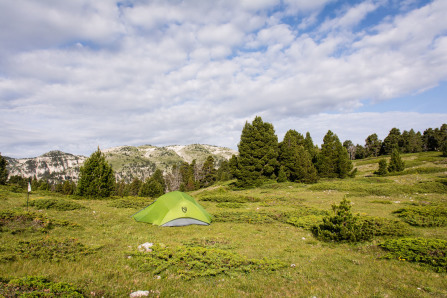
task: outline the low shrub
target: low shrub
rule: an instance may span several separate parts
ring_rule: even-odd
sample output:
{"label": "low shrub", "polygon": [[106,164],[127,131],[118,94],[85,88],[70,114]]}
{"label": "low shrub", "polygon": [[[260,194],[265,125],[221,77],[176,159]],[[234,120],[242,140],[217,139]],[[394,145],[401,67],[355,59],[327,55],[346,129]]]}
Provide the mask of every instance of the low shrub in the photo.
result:
{"label": "low shrub", "polygon": [[319,216],[328,215],[327,211],[317,209],[310,207],[305,206],[301,206],[291,211],[271,211],[267,212],[263,211],[232,212],[224,212],[213,214],[214,218],[213,221],[218,222],[248,223],[255,224],[267,224],[271,223],[278,222],[299,226],[298,222],[300,218],[312,215],[315,216]]}
{"label": "low shrub", "polygon": [[80,297],[85,297],[82,293],[82,291],[69,283],[59,282],[53,282],[46,278],[41,276],[28,276],[26,277],[12,279],[8,281],[0,281],[0,296],[3,297],[69,297],[73,298]]}
{"label": "low shrub", "polygon": [[59,211],[68,211],[86,208],[82,205],[78,203],[66,200],[59,199],[53,198],[49,198],[51,199],[41,199],[33,200],[29,202],[29,205],[38,209],[53,209]]}
{"label": "low shrub", "polygon": [[447,226],[447,207],[441,206],[418,206],[403,208],[397,210],[393,212],[395,214],[404,221],[413,226],[428,227],[442,227]]}
{"label": "low shrub", "polygon": [[380,204],[392,204],[392,203],[391,201],[383,200],[375,200],[371,201],[371,203]]}
{"label": "low shrub", "polygon": [[211,248],[178,246],[173,248],[155,244],[152,248],[151,252],[144,253],[140,252],[132,254],[129,260],[131,266],[135,267],[144,272],[149,272],[154,275],[158,275],[168,278],[174,278],[191,279],[199,277],[214,276],[222,274],[250,273],[256,270],[267,271],[274,271],[286,267],[286,264],[278,260],[266,259],[248,259],[244,257],[226,250]]}
{"label": "low shrub", "polygon": [[214,238],[193,238],[193,239],[183,242],[183,246],[194,247],[214,248],[225,249],[229,249],[233,248],[233,247],[228,239]]}
{"label": "low shrub", "polygon": [[213,214],[213,222],[223,222],[242,223],[261,224],[272,223],[275,221],[269,213],[263,212],[256,212],[251,211],[247,212],[224,212]]}
{"label": "low shrub", "polygon": [[128,197],[124,198],[111,201],[108,205],[109,207],[122,208],[133,208],[138,209],[143,208],[150,205],[150,204],[154,201],[149,199],[136,197]]}
{"label": "low shrub", "polygon": [[308,215],[306,216],[296,217],[292,216],[288,218],[287,217],[286,223],[291,225],[309,230],[311,230],[312,227],[320,224],[323,223],[323,217],[325,216],[319,215]]}
{"label": "low shrub", "polygon": [[368,217],[359,217],[359,221],[368,226],[372,231],[374,236],[403,236],[407,235],[411,233],[411,231],[408,225],[402,221],[390,219],[375,217]]}
{"label": "low shrub", "polygon": [[220,203],[222,202],[243,203],[256,202],[261,201],[257,198],[244,196],[240,195],[236,195],[227,193],[228,194],[213,194],[205,195],[199,199],[202,201],[207,201]]}
{"label": "low shrub", "polygon": [[52,220],[43,214],[41,213],[28,212],[15,210],[2,210],[0,213],[0,232],[8,232],[14,234],[25,232],[46,232],[55,226],[73,226],[75,225],[64,221],[60,221]]}
{"label": "low shrub", "polygon": [[81,243],[77,240],[73,238],[61,239],[63,240],[52,238],[23,241],[19,241],[17,245],[14,249],[14,253],[21,258],[36,258],[51,261],[56,261],[66,260],[75,261],[81,256],[87,255],[95,252],[97,250]]}
{"label": "low shrub", "polygon": [[422,263],[429,266],[438,272],[447,272],[447,241],[438,239],[412,238],[404,238],[400,239],[391,239],[379,244],[378,246],[389,252],[381,258],[394,259],[405,261]]}
{"label": "low shrub", "polygon": [[311,231],[316,238],[325,241],[348,242],[358,242],[371,240],[374,234],[371,226],[367,222],[359,220],[359,216],[354,216],[351,212],[351,205],[349,201],[344,198],[339,205],[333,205],[332,207],[334,214],[323,218],[323,223],[316,225],[311,228]]}
{"label": "low shrub", "polygon": [[217,203],[216,207],[221,208],[229,208],[234,209],[241,208],[246,205],[242,204],[244,203],[228,202]]}

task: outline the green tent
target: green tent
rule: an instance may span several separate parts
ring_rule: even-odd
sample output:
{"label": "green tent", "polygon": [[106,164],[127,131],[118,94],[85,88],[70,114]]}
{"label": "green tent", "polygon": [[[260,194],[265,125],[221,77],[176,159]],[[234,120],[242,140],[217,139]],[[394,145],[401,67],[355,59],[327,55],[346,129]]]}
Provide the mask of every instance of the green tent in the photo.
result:
{"label": "green tent", "polygon": [[188,194],[179,191],[175,191],[163,195],[150,205],[133,216],[136,221],[150,223],[161,226],[184,226],[193,224],[204,225],[209,225],[211,221],[211,215]]}

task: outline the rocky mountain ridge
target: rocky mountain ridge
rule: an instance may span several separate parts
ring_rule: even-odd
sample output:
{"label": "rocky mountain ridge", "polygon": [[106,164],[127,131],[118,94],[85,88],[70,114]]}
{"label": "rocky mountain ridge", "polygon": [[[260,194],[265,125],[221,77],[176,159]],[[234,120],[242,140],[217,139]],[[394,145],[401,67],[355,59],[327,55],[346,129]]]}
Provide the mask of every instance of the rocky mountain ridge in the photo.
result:
{"label": "rocky mountain ridge", "polygon": [[[114,170],[117,179],[122,180],[129,181],[136,177],[143,180],[151,176],[157,168],[166,173],[171,171],[172,167],[183,162],[191,163],[194,159],[199,164],[203,163],[209,155],[214,156],[216,168],[223,160],[229,160],[232,156],[238,152],[229,148],[208,145],[196,144],[191,145],[176,145],[161,147],[146,145],[136,147],[132,146],[122,146],[101,150],[104,154],[107,160]],[[78,181],[80,168],[87,158],[86,156],[72,154],[59,151],[51,151],[38,157],[30,158],[22,158],[18,159],[5,157],[8,163],[9,176],[19,175],[23,177],[35,177],[38,179],[45,179],[51,182],[66,180]]]}

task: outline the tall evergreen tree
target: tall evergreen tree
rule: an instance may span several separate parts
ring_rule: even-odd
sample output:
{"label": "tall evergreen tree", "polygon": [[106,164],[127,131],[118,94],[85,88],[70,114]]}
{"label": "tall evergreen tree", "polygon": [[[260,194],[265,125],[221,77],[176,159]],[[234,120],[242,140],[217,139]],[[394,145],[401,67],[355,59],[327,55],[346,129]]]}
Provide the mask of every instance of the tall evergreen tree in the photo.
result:
{"label": "tall evergreen tree", "polygon": [[393,149],[388,167],[388,171],[392,173],[393,172],[400,172],[404,170],[405,166],[405,165],[400,156],[399,152],[397,148],[396,148],[394,149]]}
{"label": "tall evergreen tree", "polygon": [[223,160],[220,164],[217,170],[216,175],[216,180],[221,181],[227,181],[233,178],[232,172],[230,166],[230,162],[226,160]]}
{"label": "tall evergreen tree", "polygon": [[371,156],[376,157],[378,156],[381,149],[382,143],[382,142],[378,137],[376,133],[369,135],[365,140],[365,144],[366,156]]}
{"label": "tall evergreen tree", "polygon": [[164,190],[163,187],[160,182],[153,178],[154,177],[149,177],[141,186],[138,196],[143,197],[147,197],[156,198],[164,194]]}
{"label": "tall evergreen tree", "polygon": [[288,180],[294,182],[300,182],[313,183],[318,180],[317,172],[312,162],[310,154],[304,149],[304,139],[301,134],[298,133],[294,130],[289,130],[285,135],[284,140],[279,145],[279,162]]}
{"label": "tall evergreen tree", "polygon": [[382,144],[382,148],[381,153],[384,154],[391,154],[394,148],[395,149],[400,149],[402,140],[400,130],[397,128],[392,128],[389,133],[387,137],[384,140]]}
{"label": "tall evergreen tree", "polygon": [[347,177],[349,173],[353,167],[352,162],[349,158],[348,154],[346,150],[342,145],[336,134],[329,130],[323,139],[323,143],[320,151],[317,156],[317,168],[318,172],[321,177],[327,177],[332,178],[336,177],[343,178]]}
{"label": "tall evergreen tree", "polygon": [[152,176],[150,177],[156,181],[162,186],[163,192],[163,194],[166,189],[166,184],[163,173],[164,172],[159,169],[156,169]]}
{"label": "tall evergreen tree", "polygon": [[298,148],[304,139],[301,134],[300,134],[294,130],[290,130],[286,132],[283,141],[279,145],[279,153],[278,160],[283,169],[288,180],[294,182],[298,177],[298,172],[299,170],[297,165],[297,161],[300,157],[298,155]]}
{"label": "tall evergreen tree", "polygon": [[217,172],[214,166],[214,159],[211,155],[209,156],[208,156],[204,163],[202,167],[202,173],[203,177],[200,182],[201,186],[203,187],[207,187],[213,184],[216,180],[216,174]]}
{"label": "tall evergreen tree", "polygon": [[378,165],[379,163],[379,168],[377,172],[375,173],[381,176],[386,175],[388,172],[388,165],[386,159],[380,159]]}
{"label": "tall evergreen tree", "polygon": [[141,180],[136,177],[132,180],[132,181],[128,186],[128,191],[129,195],[134,196],[138,196],[140,188],[141,188],[142,182]]}
{"label": "tall evergreen tree", "polygon": [[313,142],[313,141],[309,132],[306,132],[306,134],[303,145],[305,150],[309,153],[313,162],[315,162],[315,159],[318,151],[316,147]]}
{"label": "tall evergreen tree", "polygon": [[367,155],[365,148],[361,145],[357,144],[355,150],[355,159],[362,159],[368,156]]}
{"label": "tall evergreen tree", "polygon": [[261,117],[257,116],[253,121],[252,124],[246,123],[242,131],[240,142],[238,146],[239,152],[239,156],[237,160],[238,167],[236,171],[237,185],[241,187],[250,187],[260,185],[264,179],[273,177],[272,176],[278,168],[278,140],[272,124],[263,121]]}
{"label": "tall evergreen tree", "polygon": [[84,163],[80,170],[79,180],[77,190],[77,194],[81,196],[94,197],[92,198],[106,197],[110,196],[110,195],[114,189],[115,180],[114,173],[112,168],[107,162],[103,153],[98,148]]}
{"label": "tall evergreen tree", "polygon": [[9,173],[8,174],[7,166],[7,162],[5,158],[0,154],[0,185],[5,185],[7,181]]}

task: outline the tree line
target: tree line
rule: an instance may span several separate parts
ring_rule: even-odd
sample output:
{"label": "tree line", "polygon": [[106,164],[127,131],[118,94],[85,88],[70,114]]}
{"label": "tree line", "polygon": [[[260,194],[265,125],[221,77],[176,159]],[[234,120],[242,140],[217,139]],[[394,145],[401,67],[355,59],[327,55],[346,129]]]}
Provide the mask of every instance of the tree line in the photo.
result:
{"label": "tree line", "polygon": [[423,133],[414,131],[413,129],[405,130],[401,133],[398,128],[392,128],[383,141],[379,139],[376,133],[371,134],[365,139],[365,143],[363,146],[358,144],[354,145],[351,140],[347,140],[342,144],[347,150],[351,159],[361,159],[369,157],[376,157],[382,155],[390,155],[395,148],[401,153],[412,153],[432,151],[442,151],[444,156],[447,156],[447,124],[442,124],[441,128],[428,128]]}
{"label": "tree line", "polygon": [[321,178],[341,178],[354,177],[356,173],[351,160],[384,155],[391,155],[390,164],[385,159],[379,160],[379,169],[376,173],[380,175],[403,170],[404,164],[400,158],[400,153],[413,153],[425,151],[442,151],[444,156],[447,156],[447,123],[436,129],[428,128],[422,133],[412,130],[401,133],[399,129],[393,128],[382,142],[375,133],[366,138],[364,146],[358,144],[354,146],[350,139],[341,143],[337,135],[330,130],[324,136],[321,148],[314,144],[309,132],[304,135],[292,129],[286,132],[283,140],[279,142],[272,124],[264,121],[258,115],[251,123],[246,122],[241,134],[240,141],[238,145],[239,155],[235,155],[229,160],[217,164],[212,156],[208,156],[204,163],[199,163],[194,160],[190,163],[184,162],[173,166],[171,170],[165,173],[158,169],[147,179],[143,181],[136,177],[128,184],[124,180],[116,181],[114,172],[99,149],[86,160],[81,168],[78,183],[67,180],[51,185],[47,180],[14,176],[8,177],[5,159],[0,155],[0,184],[11,183],[25,189],[29,181],[33,189],[55,191],[63,194],[90,197],[129,196],[157,197],[167,192],[176,190],[191,191],[210,186],[218,181],[236,180],[235,186],[243,188],[259,186],[268,181],[285,182],[315,183]]}

